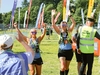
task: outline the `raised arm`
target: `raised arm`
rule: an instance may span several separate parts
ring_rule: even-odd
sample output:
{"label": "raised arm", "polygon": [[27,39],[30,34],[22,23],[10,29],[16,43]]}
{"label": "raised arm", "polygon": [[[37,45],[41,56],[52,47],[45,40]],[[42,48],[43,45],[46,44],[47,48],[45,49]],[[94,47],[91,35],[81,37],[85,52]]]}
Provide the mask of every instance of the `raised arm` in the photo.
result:
{"label": "raised arm", "polygon": [[57,25],[56,27],[54,20],[55,10],[52,10],[51,15],[52,25],[55,31],[59,34],[61,33],[59,28],[58,27]]}
{"label": "raised arm", "polygon": [[69,10],[69,13],[68,14],[72,23],[69,29],[69,30],[71,33],[74,28],[76,24],[76,23],[71,14]]}
{"label": "raised arm", "polygon": [[15,22],[13,26],[14,26],[17,32],[20,33],[20,34],[25,41],[26,42],[28,43],[27,39],[29,39],[27,37],[22,34],[18,27],[17,23]]}
{"label": "raised arm", "polygon": [[43,27],[44,28],[43,31],[42,35],[38,38],[39,42],[40,43],[44,37],[46,33],[46,24],[44,22]]}
{"label": "raised arm", "polygon": [[18,33],[18,36],[16,38],[24,47],[26,51],[27,52],[31,52],[34,58],[35,53],[33,49],[27,44],[20,33]]}

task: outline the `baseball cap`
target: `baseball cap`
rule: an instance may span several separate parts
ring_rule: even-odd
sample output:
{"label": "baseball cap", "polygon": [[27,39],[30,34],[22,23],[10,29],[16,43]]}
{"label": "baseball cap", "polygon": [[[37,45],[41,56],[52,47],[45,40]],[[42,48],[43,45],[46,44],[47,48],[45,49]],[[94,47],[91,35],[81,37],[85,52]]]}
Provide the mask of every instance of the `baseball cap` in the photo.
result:
{"label": "baseball cap", "polygon": [[13,41],[12,37],[6,34],[2,35],[0,37],[0,45],[4,45],[2,44],[8,45],[4,48],[9,48],[13,43]]}

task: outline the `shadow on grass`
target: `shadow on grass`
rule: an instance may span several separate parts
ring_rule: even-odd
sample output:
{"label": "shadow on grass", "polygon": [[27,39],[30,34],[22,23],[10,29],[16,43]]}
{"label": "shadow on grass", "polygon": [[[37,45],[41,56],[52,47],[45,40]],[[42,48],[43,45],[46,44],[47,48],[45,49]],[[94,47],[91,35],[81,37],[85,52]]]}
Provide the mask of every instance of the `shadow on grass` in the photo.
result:
{"label": "shadow on grass", "polygon": [[[41,51],[39,52],[42,54],[57,54],[55,53],[47,52]],[[23,52],[13,52],[16,54],[25,53]]]}
{"label": "shadow on grass", "polygon": [[23,52],[13,52],[16,54],[25,53]]}
{"label": "shadow on grass", "polygon": [[55,54],[57,53],[47,52],[41,51],[41,54]]}

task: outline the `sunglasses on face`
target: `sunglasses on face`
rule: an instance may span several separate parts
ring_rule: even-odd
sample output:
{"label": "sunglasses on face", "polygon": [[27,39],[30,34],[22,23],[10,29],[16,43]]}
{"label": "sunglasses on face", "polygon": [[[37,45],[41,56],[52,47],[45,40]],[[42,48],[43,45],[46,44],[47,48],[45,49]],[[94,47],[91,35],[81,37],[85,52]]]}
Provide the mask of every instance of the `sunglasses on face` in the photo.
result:
{"label": "sunglasses on face", "polygon": [[37,34],[37,32],[30,32],[33,34]]}
{"label": "sunglasses on face", "polygon": [[62,24],[63,27],[67,26],[67,24]]}

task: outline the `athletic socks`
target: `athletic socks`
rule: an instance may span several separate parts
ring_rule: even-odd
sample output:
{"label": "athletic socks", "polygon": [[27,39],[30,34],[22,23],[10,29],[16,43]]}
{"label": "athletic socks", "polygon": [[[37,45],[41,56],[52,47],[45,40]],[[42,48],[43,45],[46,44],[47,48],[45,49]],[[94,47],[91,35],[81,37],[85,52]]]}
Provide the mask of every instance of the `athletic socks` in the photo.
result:
{"label": "athletic socks", "polygon": [[64,75],[64,71],[60,71],[60,75]]}
{"label": "athletic socks", "polygon": [[68,75],[69,69],[68,70],[62,71],[60,71],[60,75]]}
{"label": "athletic socks", "polygon": [[69,69],[67,70],[65,70],[65,75],[68,75]]}

